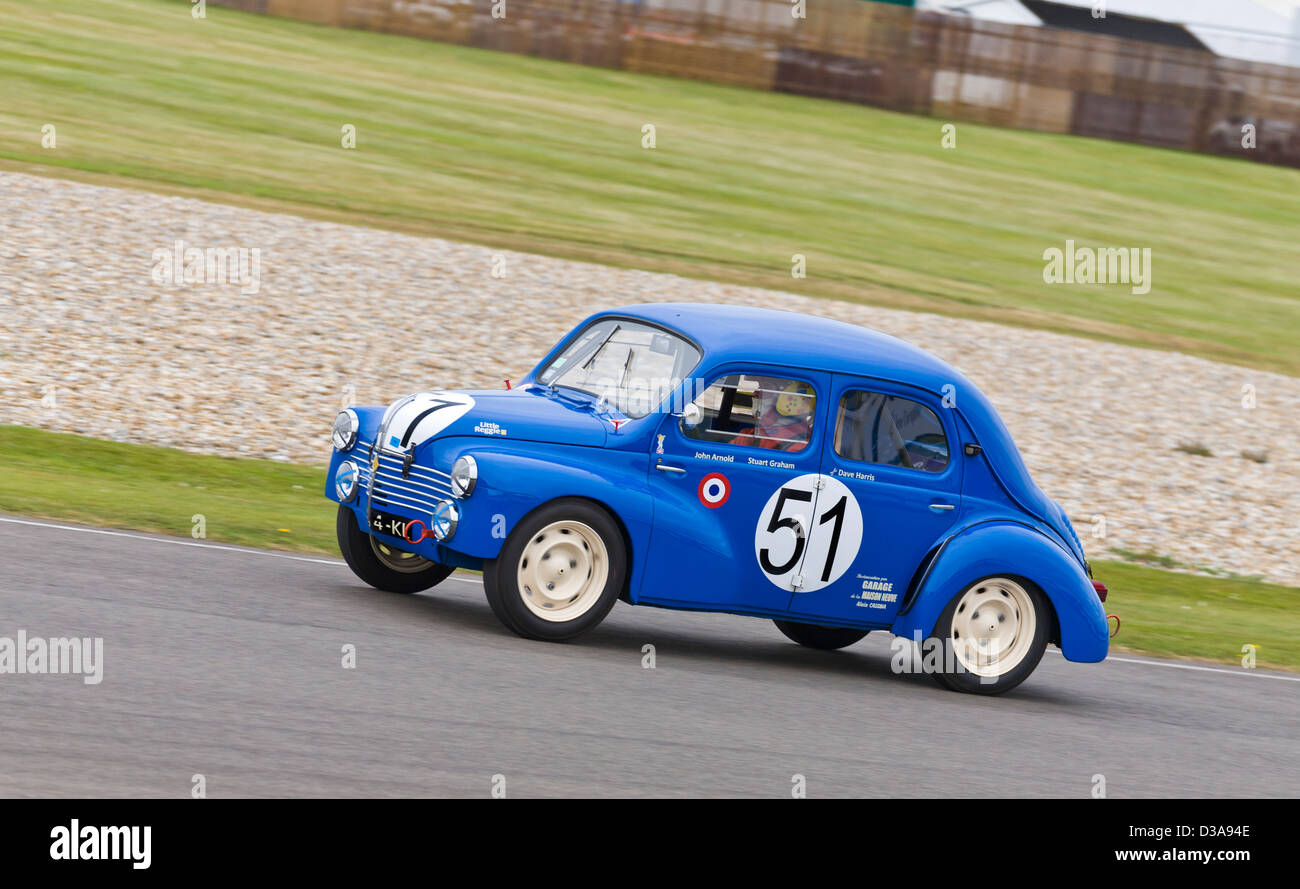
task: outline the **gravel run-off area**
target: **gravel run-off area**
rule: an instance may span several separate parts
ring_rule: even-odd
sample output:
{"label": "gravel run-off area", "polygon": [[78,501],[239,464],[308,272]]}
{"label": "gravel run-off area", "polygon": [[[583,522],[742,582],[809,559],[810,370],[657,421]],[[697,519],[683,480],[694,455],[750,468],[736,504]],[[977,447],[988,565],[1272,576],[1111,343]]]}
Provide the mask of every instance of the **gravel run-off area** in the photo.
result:
{"label": "gravel run-off area", "polygon": [[[613,268],[183,199],[0,171],[0,422],[215,454],[257,456],[313,465],[327,460],[329,423],[343,403],[385,403],[400,395],[429,388],[495,387],[524,375],[553,342],[591,311],[642,301],[693,301],[758,305],[836,318],[900,336],[948,360],[982,387],[1002,413],[1041,488],[1064,504],[1093,558],[1120,551],[1159,554],[1204,571],[1229,572],[1300,586],[1300,379],[1175,354],[1103,343],[1063,335]],[[239,283],[160,283],[159,257],[179,240],[187,247],[258,249],[260,279],[256,291]]]}

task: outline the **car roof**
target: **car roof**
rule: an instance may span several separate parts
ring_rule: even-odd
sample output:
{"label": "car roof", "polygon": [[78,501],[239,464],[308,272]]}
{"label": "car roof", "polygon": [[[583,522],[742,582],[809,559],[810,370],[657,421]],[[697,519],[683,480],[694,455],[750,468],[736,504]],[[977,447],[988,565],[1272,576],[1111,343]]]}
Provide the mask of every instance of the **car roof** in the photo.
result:
{"label": "car roof", "polygon": [[1076,541],[1063,510],[1036,485],[1004,421],[980,389],[947,362],[903,340],[875,330],[817,316],[756,307],[690,303],[650,303],[602,311],[584,320],[577,331],[600,317],[620,316],[650,322],[686,335],[701,347],[709,364],[752,361],[897,381],[940,395],[963,417],[990,458],[990,465],[1002,486],[1021,506],[1053,526],[1065,541]]}
{"label": "car roof", "polygon": [[620,315],[651,322],[679,331],[695,341],[712,363],[732,360],[751,361],[761,358],[770,362],[824,371],[894,379],[940,393],[945,385],[963,380],[959,372],[941,359],[903,340],[878,331],[835,320],[786,311],[744,306],[683,303],[652,303],[611,310],[601,315]]}

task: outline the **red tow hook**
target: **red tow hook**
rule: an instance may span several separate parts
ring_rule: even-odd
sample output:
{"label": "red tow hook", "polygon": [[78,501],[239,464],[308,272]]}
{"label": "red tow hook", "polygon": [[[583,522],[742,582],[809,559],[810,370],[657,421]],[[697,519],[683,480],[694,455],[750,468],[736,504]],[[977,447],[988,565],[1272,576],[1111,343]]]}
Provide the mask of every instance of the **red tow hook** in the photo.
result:
{"label": "red tow hook", "polygon": [[[1092,585],[1101,602],[1104,603],[1108,595],[1108,589],[1106,585],[1096,580],[1091,580]],[[1120,630],[1121,622],[1118,615],[1108,613],[1106,616],[1108,627],[1111,619],[1115,620],[1115,626],[1114,631],[1109,633],[1109,638],[1114,638]]]}
{"label": "red tow hook", "polygon": [[[421,520],[414,519],[407,523],[403,536],[408,543],[417,544],[427,537],[432,536],[431,532],[426,528]],[[420,528],[420,533],[418,537],[412,536],[412,532],[417,524]]]}

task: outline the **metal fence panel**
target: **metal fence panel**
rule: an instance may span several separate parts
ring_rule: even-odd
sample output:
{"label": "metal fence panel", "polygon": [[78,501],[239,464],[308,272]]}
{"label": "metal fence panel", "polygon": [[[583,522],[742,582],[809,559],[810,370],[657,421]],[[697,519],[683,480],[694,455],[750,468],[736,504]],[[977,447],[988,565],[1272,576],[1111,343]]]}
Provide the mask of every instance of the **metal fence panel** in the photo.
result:
{"label": "metal fence panel", "polygon": [[[858,0],[805,0],[806,18],[797,18],[795,0],[210,0],[215,4],[320,23],[375,30],[538,57],[847,101],[952,119],[1198,150],[1237,153],[1275,162],[1300,164],[1300,69],[1222,58],[1203,51],[1048,28],[1011,25]],[[1247,154],[1240,147],[1242,127],[1253,126],[1267,150]]]}

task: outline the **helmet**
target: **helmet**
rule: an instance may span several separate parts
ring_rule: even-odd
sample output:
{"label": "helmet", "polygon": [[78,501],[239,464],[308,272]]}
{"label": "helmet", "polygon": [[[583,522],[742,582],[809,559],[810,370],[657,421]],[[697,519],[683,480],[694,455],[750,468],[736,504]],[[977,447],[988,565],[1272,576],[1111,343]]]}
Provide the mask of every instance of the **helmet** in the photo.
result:
{"label": "helmet", "polygon": [[783,417],[788,420],[809,415],[812,411],[816,398],[813,388],[806,383],[795,380],[782,380],[772,377],[759,377],[755,379],[759,388],[754,390],[754,416],[763,417],[774,411],[777,417]]}
{"label": "helmet", "polygon": [[791,381],[777,397],[775,405],[777,413],[786,417],[802,416],[811,413],[815,395],[810,385],[797,381]]}

